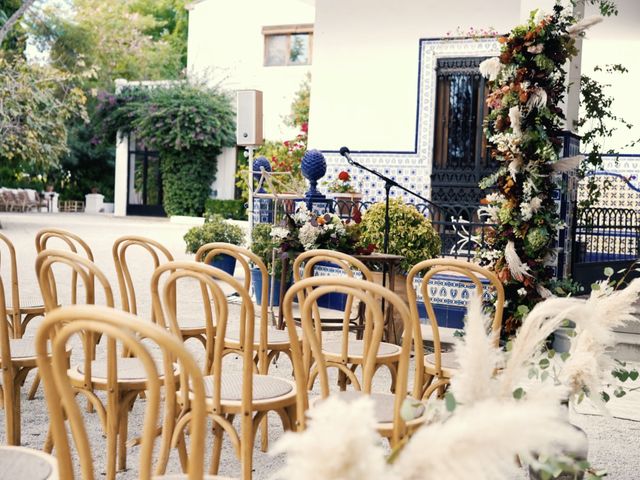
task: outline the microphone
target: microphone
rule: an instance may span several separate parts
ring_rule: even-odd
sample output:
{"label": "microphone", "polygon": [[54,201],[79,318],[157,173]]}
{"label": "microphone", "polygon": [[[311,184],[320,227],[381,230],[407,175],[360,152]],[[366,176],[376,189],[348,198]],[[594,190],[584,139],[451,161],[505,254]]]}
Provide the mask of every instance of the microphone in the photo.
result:
{"label": "microphone", "polygon": [[353,164],[354,161],[353,160],[350,155],[350,151],[348,147],[344,146],[340,148],[339,152],[341,156],[345,157],[349,164]]}

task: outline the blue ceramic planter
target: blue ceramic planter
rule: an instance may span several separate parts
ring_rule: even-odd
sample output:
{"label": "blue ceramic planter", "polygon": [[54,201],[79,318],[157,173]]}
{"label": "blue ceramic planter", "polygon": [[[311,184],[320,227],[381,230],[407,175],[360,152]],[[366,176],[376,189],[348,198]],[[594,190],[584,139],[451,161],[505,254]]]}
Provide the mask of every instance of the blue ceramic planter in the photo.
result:
{"label": "blue ceramic planter", "polygon": [[[262,276],[260,270],[256,268],[251,269],[251,277],[257,305],[262,305]],[[273,306],[279,306],[281,286],[280,278],[276,278],[274,283],[273,302]],[[268,297],[266,300],[268,304],[271,297],[271,277],[268,277],[269,284],[268,287]],[[289,280],[287,283],[287,289],[291,283]]]}
{"label": "blue ceramic planter", "polygon": [[233,277],[234,273],[236,264],[236,258],[225,254],[219,254],[221,255],[216,255],[210,263],[210,265],[214,267],[224,271]]}

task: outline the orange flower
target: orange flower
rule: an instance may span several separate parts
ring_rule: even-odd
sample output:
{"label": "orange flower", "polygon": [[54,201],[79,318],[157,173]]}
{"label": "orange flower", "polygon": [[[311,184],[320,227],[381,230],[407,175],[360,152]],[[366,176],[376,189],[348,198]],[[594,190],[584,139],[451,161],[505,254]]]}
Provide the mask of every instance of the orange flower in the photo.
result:
{"label": "orange flower", "polygon": [[326,224],[326,222],[325,218],[321,216],[322,217],[318,217],[316,220],[319,226]]}

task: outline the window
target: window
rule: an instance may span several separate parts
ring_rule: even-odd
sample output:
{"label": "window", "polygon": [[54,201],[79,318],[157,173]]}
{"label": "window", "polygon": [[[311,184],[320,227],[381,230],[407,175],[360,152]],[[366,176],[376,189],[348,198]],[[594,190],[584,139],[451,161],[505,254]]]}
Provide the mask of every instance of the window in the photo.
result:
{"label": "window", "polygon": [[440,58],[437,63],[437,72],[432,185],[432,199],[436,202],[448,202],[468,204],[474,204],[484,196],[478,186],[479,181],[496,167],[490,159],[482,127],[483,120],[487,112],[485,102],[488,91],[488,87],[478,68],[480,63],[485,58]]}
{"label": "window", "polygon": [[263,33],[265,41],[264,62],[264,66],[284,66],[307,65],[311,65],[311,60],[313,29],[313,25],[295,25],[289,26],[263,27]]}

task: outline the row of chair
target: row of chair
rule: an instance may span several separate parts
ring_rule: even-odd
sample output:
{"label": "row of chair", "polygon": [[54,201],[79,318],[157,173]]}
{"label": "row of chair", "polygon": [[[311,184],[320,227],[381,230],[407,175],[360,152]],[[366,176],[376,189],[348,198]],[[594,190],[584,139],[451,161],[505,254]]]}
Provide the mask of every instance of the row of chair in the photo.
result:
{"label": "row of chair", "polygon": [[[441,352],[435,315],[429,301],[428,280],[436,273],[447,270],[470,276],[479,293],[483,288],[478,276],[489,278],[498,298],[493,329],[499,329],[504,296],[500,282],[485,270],[465,262],[424,261],[409,272],[408,283],[422,273],[421,289],[434,332],[435,354],[424,356],[414,289],[409,287],[409,306],[393,293],[372,282],[371,272],[357,259],[337,252],[311,251],[298,256],[293,268],[295,283],[286,294],[283,307],[288,333],[269,328],[266,301],[260,307],[259,316],[249,293],[250,263],[260,268],[263,279],[263,299],[267,299],[268,271],[259,258],[241,247],[217,243],[203,246],[196,255],[196,262],[175,262],[170,252],[156,241],[140,237],[123,237],[115,242],[113,249],[122,307],[132,317],[109,310],[88,307],[60,308],[55,265],[65,265],[71,269],[71,303],[95,304],[96,288],[100,288],[108,309],[115,307],[113,291],[104,273],[95,265],[90,247],[78,237],[63,231],[51,230],[38,233],[36,269],[47,313],[45,323],[37,332],[38,364],[42,373],[49,372],[43,365],[53,365],[55,385],[44,375],[48,406],[62,405],[51,391],[67,388],[86,397],[99,416],[107,436],[107,478],[115,478],[115,470],[125,468],[128,410],[144,390],[148,409],[155,404],[149,393],[151,376],[164,383],[165,413],[162,421],[160,453],[156,463],[156,474],[164,473],[171,445],[178,446],[183,468],[198,473],[203,469],[187,465],[184,437],[185,426],[191,425],[191,459],[199,454],[192,426],[201,413],[192,403],[199,401],[196,388],[186,386],[200,381],[189,366],[181,367],[185,353],[174,345],[195,337],[202,342],[206,353],[198,371],[203,378],[205,414],[214,421],[214,446],[210,472],[218,472],[223,432],[227,433],[242,464],[242,478],[250,478],[255,435],[269,410],[278,413],[285,429],[304,429],[305,413],[311,405],[309,391],[319,378],[321,398],[331,395],[328,369],[338,369],[339,394],[349,401],[364,393],[376,399],[380,433],[396,445],[424,421],[424,407],[416,401],[413,418],[404,418],[399,414],[408,392],[410,353],[426,360],[416,362],[413,397],[418,400],[445,386],[454,370]],[[152,319],[158,328],[137,318],[138,304],[132,272],[127,263],[127,253],[134,245],[148,251],[155,269],[151,281]],[[335,339],[323,340],[323,320],[316,300],[332,291],[347,294],[347,304],[342,321],[342,335]],[[203,310],[201,322],[186,322],[179,314],[178,283],[195,282]],[[20,386],[29,370],[35,368],[35,354],[18,363],[8,327],[0,340],[0,346],[11,344],[3,349],[2,366],[14,364],[16,374],[12,384]],[[402,346],[381,342],[384,328],[383,302],[399,312],[405,326]],[[206,264],[216,255],[233,255],[244,272],[244,283]],[[287,354],[293,363],[294,381],[269,375],[269,366],[278,354]],[[153,373],[140,346],[133,341],[141,336],[154,339],[163,353],[163,363],[156,355]],[[383,364],[391,371],[393,393],[372,392],[373,377]],[[81,364],[68,369],[70,349],[68,343],[74,334],[81,334],[83,354]],[[241,300],[239,325],[231,329],[226,293],[233,291]],[[344,277],[313,277],[313,268],[319,262],[330,262],[342,269]],[[52,437],[59,462],[64,425],[52,415]],[[22,334],[30,315],[20,308],[21,318],[16,320],[15,307],[11,308],[12,335]],[[354,328],[351,312],[357,303],[363,314],[361,341],[348,334]],[[223,371],[223,356],[237,354],[242,360],[242,371],[233,373]],[[158,430],[154,419],[152,436],[145,420],[142,445],[152,444]],[[70,251],[52,250],[46,245],[53,238],[62,239]],[[106,336],[106,358],[97,358],[96,349],[100,336]],[[14,421],[9,443],[19,443],[19,421]],[[162,349],[167,331],[172,332],[171,350]],[[52,363],[48,351],[39,342],[52,340]],[[56,362],[67,365],[64,374],[55,374]],[[92,478],[84,471],[87,460],[80,452],[83,478]],[[10,410],[19,417],[19,395]],[[108,392],[104,406],[95,390]],[[60,396],[66,412],[67,405],[68,391]],[[240,433],[236,432],[232,420],[240,418]],[[4,392],[5,409],[9,415],[8,395]],[[11,305],[21,305],[13,292]],[[354,279],[354,271],[360,271],[363,280]],[[150,469],[141,465],[141,479]],[[61,471],[72,467],[60,462]],[[260,321],[254,333],[254,317]],[[348,383],[356,390],[347,391]],[[263,449],[266,438],[263,426]]]}
{"label": "row of chair", "polygon": [[25,212],[33,210],[38,211],[40,208],[48,206],[46,202],[37,191],[30,189],[22,189],[0,188],[0,211],[16,211]]}

